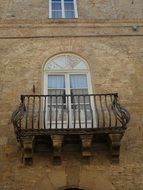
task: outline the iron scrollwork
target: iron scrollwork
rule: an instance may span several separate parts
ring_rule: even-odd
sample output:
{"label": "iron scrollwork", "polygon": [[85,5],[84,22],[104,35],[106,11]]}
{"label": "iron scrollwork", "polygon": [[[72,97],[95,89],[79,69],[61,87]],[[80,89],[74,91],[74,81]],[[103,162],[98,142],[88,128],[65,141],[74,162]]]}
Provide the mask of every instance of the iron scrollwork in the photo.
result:
{"label": "iron scrollwork", "polygon": [[114,112],[117,118],[122,124],[123,127],[127,127],[125,126],[129,123],[130,119],[130,115],[128,111],[127,112],[127,108],[126,110],[123,106],[121,106],[120,102],[119,104],[118,96],[115,96],[115,97],[112,104],[112,109]]}
{"label": "iron scrollwork", "polygon": [[14,129],[17,139],[18,143],[20,141],[20,137],[21,125],[21,121],[24,116],[25,112],[26,112],[26,108],[24,102],[22,101],[16,110],[12,113],[12,117],[11,118],[14,128]]}

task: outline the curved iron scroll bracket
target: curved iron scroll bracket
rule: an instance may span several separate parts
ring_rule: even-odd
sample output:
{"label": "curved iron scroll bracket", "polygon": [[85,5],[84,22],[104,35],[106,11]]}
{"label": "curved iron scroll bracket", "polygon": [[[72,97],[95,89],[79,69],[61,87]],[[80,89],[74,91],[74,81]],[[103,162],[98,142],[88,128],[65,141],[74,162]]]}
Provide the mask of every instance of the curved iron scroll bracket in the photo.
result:
{"label": "curved iron scroll bracket", "polygon": [[117,118],[121,123],[123,127],[127,127],[125,126],[128,124],[130,120],[130,115],[128,111],[124,107],[120,105],[118,98],[118,97],[117,95],[113,101],[112,105],[112,109],[114,112]]}
{"label": "curved iron scroll bracket", "polygon": [[25,112],[26,112],[26,108],[24,103],[22,102],[21,102],[18,108],[17,107],[17,111],[16,109],[12,114],[11,120],[13,124],[15,133],[17,138],[18,143],[20,141],[20,137],[21,125],[21,121],[24,116]]}

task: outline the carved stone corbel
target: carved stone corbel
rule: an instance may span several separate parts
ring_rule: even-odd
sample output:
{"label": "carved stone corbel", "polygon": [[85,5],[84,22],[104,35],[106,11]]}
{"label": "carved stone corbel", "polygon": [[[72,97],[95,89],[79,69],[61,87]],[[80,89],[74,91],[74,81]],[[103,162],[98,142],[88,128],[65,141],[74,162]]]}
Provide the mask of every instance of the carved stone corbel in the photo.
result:
{"label": "carved stone corbel", "polygon": [[51,137],[53,144],[53,160],[54,164],[59,165],[61,164],[61,154],[63,139],[63,135],[51,135]]}
{"label": "carved stone corbel", "polygon": [[123,136],[123,134],[109,134],[109,143],[111,154],[111,158],[113,163],[119,163],[120,148],[121,140]]}
{"label": "carved stone corbel", "polygon": [[30,137],[28,137],[22,138],[21,142],[22,140],[22,159],[25,164],[27,164],[31,165],[33,161],[33,157],[34,145],[34,136]]}
{"label": "carved stone corbel", "polygon": [[91,157],[91,147],[93,135],[80,135],[81,140],[82,144],[82,155],[84,159],[86,159]]}

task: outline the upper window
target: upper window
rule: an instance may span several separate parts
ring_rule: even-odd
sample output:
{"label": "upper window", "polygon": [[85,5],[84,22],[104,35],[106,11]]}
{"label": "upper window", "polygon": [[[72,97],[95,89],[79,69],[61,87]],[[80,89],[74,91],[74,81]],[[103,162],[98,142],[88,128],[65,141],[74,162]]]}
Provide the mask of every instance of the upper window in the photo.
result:
{"label": "upper window", "polygon": [[76,18],[78,17],[77,12],[77,7],[76,0],[49,0],[49,18]]}

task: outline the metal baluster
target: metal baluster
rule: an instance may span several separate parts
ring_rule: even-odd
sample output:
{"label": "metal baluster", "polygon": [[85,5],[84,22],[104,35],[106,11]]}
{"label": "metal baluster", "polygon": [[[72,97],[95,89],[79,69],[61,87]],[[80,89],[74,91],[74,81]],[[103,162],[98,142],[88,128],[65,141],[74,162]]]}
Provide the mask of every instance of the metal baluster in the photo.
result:
{"label": "metal baluster", "polygon": [[86,108],[85,95],[83,95],[84,104],[84,108],[85,120],[85,128],[87,128],[87,112]]}
{"label": "metal baluster", "polygon": [[44,116],[43,114],[44,118],[44,130],[46,127],[46,96],[44,96]]}
{"label": "metal baluster", "polygon": [[76,108],[75,99],[75,95],[72,95],[73,97],[72,96],[73,100],[73,110],[74,122],[74,128],[76,128]]}
{"label": "metal baluster", "polygon": [[[25,105],[24,102],[24,97],[25,96],[21,95],[21,104],[22,106]],[[21,130],[22,124],[22,119],[19,120],[19,126]]]}
{"label": "metal baluster", "polygon": [[79,123],[79,128],[81,128],[81,123],[80,110],[80,95],[76,96],[78,97],[78,111]]}
{"label": "metal baluster", "polygon": [[[115,127],[117,127],[117,117],[115,111],[114,113],[114,109],[113,112],[115,119]],[[110,95],[111,103],[112,106],[113,100],[114,98],[115,100],[116,96],[117,95]]]}
{"label": "metal baluster", "polygon": [[38,116],[38,129],[40,129],[40,124],[41,112],[41,96],[39,96],[39,103]]}
{"label": "metal baluster", "polygon": [[89,101],[90,109],[92,120],[92,129],[93,127],[93,111],[91,105],[91,97],[93,96],[87,96],[89,97]]}
{"label": "metal baluster", "polygon": [[67,125],[69,129],[70,122],[69,124],[70,120],[69,115],[69,96],[67,96],[67,102],[66,100],[67,104],[66,106],[67,108],[68,120],[68,125]]}
{"label": "metal baluster", "polygon": [[102,95],[99,96],[101,110],[102,114],[103,122],[103,127],[105,127],[105,119],[103,106],[102,99]]}
{"label": "metal baluster", "polygon": [[[117,127],[118,118],[117,117],[116,112],[115,115],[115,119],[116,117],[115,122],[115,127]],[[117,103],[117,95],[114,95],[114,98]]]}
{"label": "metal baluster", "polygon": [[28,100],[27,101],[26,116],[26,125],[25,127],[27,130],[28,126],[28,122],[29,110],[29,105],[30,97],[27,97]]}
{"label": "metal baluster", "polygon": [[64,104],[65,100],[64,102],[65,98],[64,96],[66,95],[62,95],[62,128],[63,130],[63,125],[64,113]]}
{"label": "metal baluster", "polygon": [[49,113],[50,117],[50,130],[52,127],[52,96],[51,95],[49,96],[50,100],[50,115]]}
{"label": "metal baluster", "polygon": [[33,96],[33,100],[32,111],[32,129],[34,129],[34,120],[35,108],[35,96]]}
{"label": "metal baluster", "polygon": [[58,96],[55,96],[56,100],[56,116],[55,120],[56,118],[55,127],[57,130],[57,126],[58,114],[58,103],[57,105],[58,100]]}
{"label": "metal baluster", "polygon": [[96,95],[94,95],[94,104],[96,112],[97,120],[97,127],[99,128],[100,123],[99,118],[99,114],[97,105],[96,100]]}
{"label": "metal baluster", "polygon": [[109,118],[109,127],[111,127],[111,115],[110,110],[108,106],[107,97],[109,95],[105,95],[105,104],[108,112]]}

